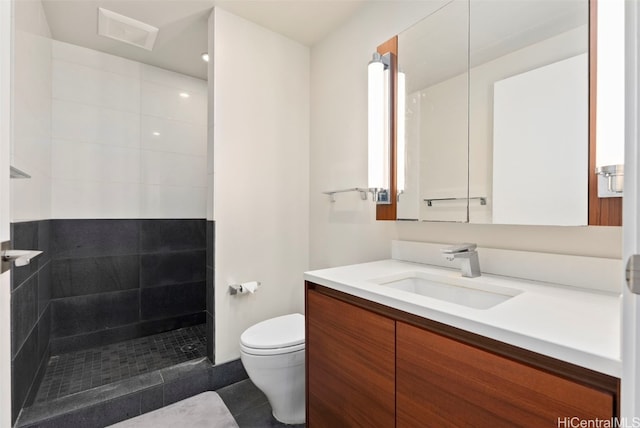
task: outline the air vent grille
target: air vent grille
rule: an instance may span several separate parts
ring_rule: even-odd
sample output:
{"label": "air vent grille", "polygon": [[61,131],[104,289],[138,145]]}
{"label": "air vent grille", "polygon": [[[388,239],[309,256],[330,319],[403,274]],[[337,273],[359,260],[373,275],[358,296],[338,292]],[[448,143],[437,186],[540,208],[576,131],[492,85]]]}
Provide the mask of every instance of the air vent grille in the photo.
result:
{"label": "air vent grille", "polygon": [[134,19],[103,8],[98,8],[98,34],[119,41],[151,51],[154,45],[159,29],[150,25]]}

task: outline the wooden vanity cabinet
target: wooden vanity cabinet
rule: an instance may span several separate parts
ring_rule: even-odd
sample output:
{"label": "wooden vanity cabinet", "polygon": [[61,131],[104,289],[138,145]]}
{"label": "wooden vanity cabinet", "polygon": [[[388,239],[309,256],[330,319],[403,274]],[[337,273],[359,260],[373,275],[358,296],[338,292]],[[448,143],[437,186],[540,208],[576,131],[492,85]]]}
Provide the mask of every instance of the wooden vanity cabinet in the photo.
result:
{"label": "wooden vanity cabinet", "polygon": [[391,319],[311,290],[306,296],[306,347],[307,387],[307,426],[324,427],[393,427],[395,422],[395,322]]}
{"label": "wooden vanity cabinet", "polygon": [[615,378],[409,314],[321,286],[307,282],[306,302],[307,344],[307,428],[338,427],[474,427],[478,428],[519,427],[546,427],[569,426],[571,417],[583,420],[608,420],[618,415],[619,380]]}
{"label": "wooden vanity cabinet", "polygon": [[423,426],[446,427],[546,427],[569,426],[569,422],[558,425],[559,419],[578,417],[584,420],[609,420],[614,414],[614,398],[612,394],[578,383],[513,360],[474,347],[403,322],[396,322],[396,359],[397,427],[419,427]]}

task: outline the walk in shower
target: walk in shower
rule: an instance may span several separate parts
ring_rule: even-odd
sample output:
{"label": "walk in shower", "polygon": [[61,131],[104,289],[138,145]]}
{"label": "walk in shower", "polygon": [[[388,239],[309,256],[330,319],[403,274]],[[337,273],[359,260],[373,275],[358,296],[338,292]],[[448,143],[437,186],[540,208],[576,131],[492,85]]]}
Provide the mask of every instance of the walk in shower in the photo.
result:
{"label": "walk in shower", "polygon": [[[210,368],[213,357],[213,222],[207,220],[208,179],[207,162],[207,81],[59,40],[48,19],[57,19],[53,1],[15,2],[13,135],[11,164],[30,177],[12,179],[12,247],[44,251],[28,265],[12,269],[12,420],[20,426],[30,426],[61,411],[76,412],[82,406],[94,406],[98,413],[100,400],[118,400],[135,392],[138,401],[117,403],[122,412],[134,414],[161,406],[186,394],[177,386],[170,392],[165,386],[187,371]],[[206,374],[188,381],[204,390]]]}

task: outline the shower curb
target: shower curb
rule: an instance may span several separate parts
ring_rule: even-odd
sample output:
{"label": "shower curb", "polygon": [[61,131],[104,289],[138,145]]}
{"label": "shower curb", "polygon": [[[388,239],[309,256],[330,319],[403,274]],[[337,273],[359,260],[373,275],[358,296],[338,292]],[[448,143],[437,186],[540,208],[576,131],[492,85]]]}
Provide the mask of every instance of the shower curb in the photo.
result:
{"label": "shower curb", "polygon": [[218,365],[214,365],[205,357],[173,366],[81,392],[44,403],[35,404],[21,411],[14,428],[55,428],[75,426],[86,428],[100,428],[165,406],[206,391],[213,391],[248,378],[247,374],[239,359]]}

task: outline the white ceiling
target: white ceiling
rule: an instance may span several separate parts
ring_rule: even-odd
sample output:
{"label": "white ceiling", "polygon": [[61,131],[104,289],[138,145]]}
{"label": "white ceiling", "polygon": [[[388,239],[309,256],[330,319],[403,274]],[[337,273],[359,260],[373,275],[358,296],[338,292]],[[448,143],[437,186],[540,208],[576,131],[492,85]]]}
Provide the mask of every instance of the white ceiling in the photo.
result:
{"label": "white ceiling", "polygon": [[[46,16],[54,39],[112,54],[200,78],[206,79],[206,65],[199,56],[207,50],[207,19],[214,6],[222,8],[308,46],[312,46],[352,16],[367,0],[175,0],[42,0]],[[160,29],[153,51],[148,51],[97,35],[97,12],[98,6],[146,23]]]}

